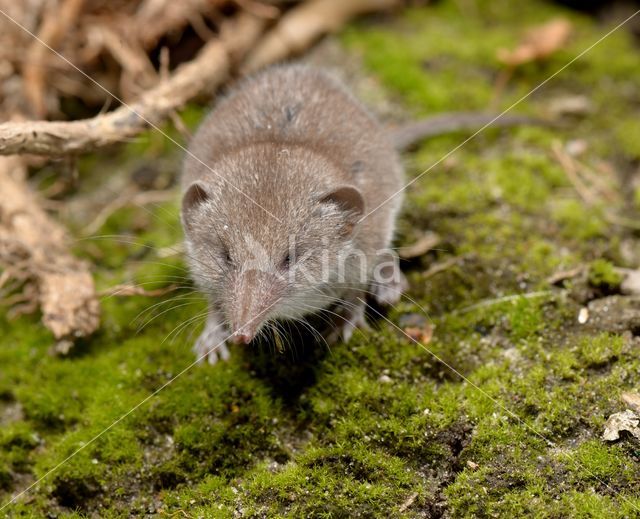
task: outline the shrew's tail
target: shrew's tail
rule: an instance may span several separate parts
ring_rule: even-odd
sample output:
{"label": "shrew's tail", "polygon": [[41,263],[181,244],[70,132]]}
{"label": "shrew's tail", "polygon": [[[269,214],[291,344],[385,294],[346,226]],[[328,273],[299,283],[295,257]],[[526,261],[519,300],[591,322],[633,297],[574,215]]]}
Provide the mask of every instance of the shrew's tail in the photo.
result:
{"label": "shrew's tail", "polygon": [[389,129],[395,146],[399,150],[406,150],[424,140],[449,133],[466,132],[472,133],[485,128],[505,128],[524,125],[548,125],[550,122],[519,114],[497,114],[481,112],[457,112],[452,113],[445,113]]}

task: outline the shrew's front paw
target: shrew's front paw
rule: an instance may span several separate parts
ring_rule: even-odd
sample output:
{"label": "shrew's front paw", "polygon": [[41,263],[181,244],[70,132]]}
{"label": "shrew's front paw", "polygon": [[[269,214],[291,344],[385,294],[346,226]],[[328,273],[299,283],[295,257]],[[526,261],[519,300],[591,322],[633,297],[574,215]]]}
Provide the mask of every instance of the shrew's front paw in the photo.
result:
{"label": "shrew's front paw", "polygon": [[337,316],[337,319],[334,319],[334,327],[326,334],[325,339],[329,345],[342,341],[346,343],[351,339],[353,332],[357,329],[366,330],[370,329],[365,317],[365,307],[364,303],[357,303],[342,309],[342,315]]}
{"label": "shrew's front paw", "polygon": [[356,329],[367,330],[371,329],[366,321],[365,312],[365,306],[364,305],[355,308],[352,312],[349,312],[345,321],[342,326],[341,334],[343,342],[349,342],[353,334]]}
{"label": "shrew's front paw", "polygon": [[226,343],[227,333],[219,327],[214,328],[207,326],[198,338],[193,346],[193,350],[199,363],[206,361],[212,366],[220,359],[226,362],[230,357],[230,353]]}
{"label": "shrew's front paw", "polygon": [[375,301],[379,304],[385,306],[392,306],[399,301],[402,295],[408,289],[408,283],[403,273],[398,270],[393,278],[382,283],[377,283],[372,286],[372,293],[373,291]]}

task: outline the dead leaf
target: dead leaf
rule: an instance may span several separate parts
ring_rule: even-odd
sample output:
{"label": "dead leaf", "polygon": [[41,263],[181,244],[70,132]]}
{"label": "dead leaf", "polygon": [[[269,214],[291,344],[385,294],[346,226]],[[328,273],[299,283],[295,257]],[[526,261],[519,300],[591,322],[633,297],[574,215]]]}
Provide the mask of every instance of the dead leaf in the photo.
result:
{"label": "dead leaf", "polygon": [[412,339],[424,345],[430,343],[433,336],[434,327],[428,324],[423,327],[408,327],[404,328],[404,332]]}
{"label": "dead leaf", "polygon": [[398,256],[403,259],[412,259],[423,255],[441,242],[441,237],[435,233],[428,230],[424,235],[411,245],[398,248]]}
{"label": "dead leaf", "polygon": [[519,45],[514,50],[498,49],[497,56],[498,60],[507,65],[513,67],[528,63],[545,59],[563,47],[566,43],[572,30],[572,25],[566,18],[556,18],[542,25],[533,28],[526,32]]}
{"label": "dead leaf", "polygon": [[615,413],[610,416],[605,424],[605,428],[602,437],[603,440],[608,441],[617,441],[620,437],[620,431],[626,431],[632,434],[635,438],[640,439],[640,429],[638,426],[640,422],[640,419],[637,414],[630,410],[626,410],[622,412]]}
{"label": "dead leaf", "polygon": [[618,273],[623,274],[623,280],[620,286],[620,289],[623,294],[632,295],[640,295],[640,270],[626,269],[618,269]]}
{"label": "dead leaf", "polygon": [[402,505],[399,508],[399,512],[405,512],[414,502],[418,496],[418,492],[413,492],[413,493],[409,495]]}
{"label": "dead leaf", "polygon": [[584,95],[573,95],[571,96],[566,96],[554,99],[549,102],[548,109],[550,113],[553,117],[559,117],[567,115],[576,116],[585,116],[594,111],[593,103],[590,98]]}
{"label": "dead leaf", "polygon": [[626,403],[629,407],[635,411],[635,412],[640,413],[640,394],[636,393],[628,392],[624,392],[621,396],[622,401]]}

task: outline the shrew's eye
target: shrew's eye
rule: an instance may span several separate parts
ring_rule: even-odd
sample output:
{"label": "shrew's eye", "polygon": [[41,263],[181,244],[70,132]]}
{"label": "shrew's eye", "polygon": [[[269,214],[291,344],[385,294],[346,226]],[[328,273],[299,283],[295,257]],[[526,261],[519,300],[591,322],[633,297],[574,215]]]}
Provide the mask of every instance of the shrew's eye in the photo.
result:
{"label": "shrew's eye", "polygon": [[226,249],[223,249],[222,256],[227,264],[231,264],[233,263],[232,258],[228,249],[224,248]]}
{"label": "shrew's eye", "polygon": [[291,257],[289,253],[288,252],[282,260],[280,266],[282,270],[287,270],[290,268],[291,262]]}

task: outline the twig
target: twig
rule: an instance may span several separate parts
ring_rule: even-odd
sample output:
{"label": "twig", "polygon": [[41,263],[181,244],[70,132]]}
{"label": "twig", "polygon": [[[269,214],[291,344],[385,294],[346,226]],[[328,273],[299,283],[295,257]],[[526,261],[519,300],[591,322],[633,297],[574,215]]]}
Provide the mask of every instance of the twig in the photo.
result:
{"label": "twig", "polygon": [[[233,65],[241,61],[249,50],[253,49],[241,68],[242,72],[248,72],[303,50],[324,33],[336,30],[352,17],[362,13],[390,9],[401,4],[403,0],[311,0],[290,10],[271,31],[256,45],[265,25],[265,19],[243,11],[235,18],[224,23],[220,30],[220,38],[207,42],[194,59],[178,67],[171,77],[142,94],[137,101],[90,119],[67,122],[44,121],[0,123],[0,155],[24,153],[47,155],[76,154],[95,150],[133,137],[151,125],[158,125],[190,100],[203,94],[211,94],[227,78]],[[178,10],[177,2],[147,0],[136,15],[136,21],[150,20],[159,15],[166,21],[170,16],[157,7],[164,4],[181,12],[176,15],[182,24],[194,8],[201,14],[216,1],[208,3],[203,0],[191,0]],[[139,37],[144,45],[157,38],[158,31],[154,29]],[[146,28],[153,24],[147,23],[142,25]]]}
{"label": "twig", "polygon": [[160,80],[164,82],[168,80],[170,76],[170,55],[169,50],[167,46],[163,46],[160,50],[159,59],[159,70]]}
{"label": "twig", "polygon": [[452,312],[453,315],[466,313],[476,309],[497,305],[505,302],[516,301],[520,299],[531,299],[543,297],[553,294],[553,291],[539,291],[522,294],[516,294],[492,299],[488,299]]}
{"label": "twig", "polygon": [[464,257],[453,257],[439,263],[433,265],[426,271],[422,277],[423,281],[424,280],[428,279],[458,264],[463,261]]}
{"label": "twig", "polygon": [[195,13],[189,17],[189,22],[191,26],[195,32],[203,41],[207,41],[211,39],[216,37],[216,33],[209,28],[205,22],[205,21],[201,13]]}
{"label": "twig", "polygon": [[43,65],[45,58],[50,51],[40,42],[42,41],[52,48],[56,48],[73,25],[84,5],[84,0],[64,0],[60,6],[52,5],[46,14],[38,32],[38,37],[41,41],[33,41],[28,50],[26,61],[23,67],[23,74],[25,89],[25,95],[31,106],[36,117],[45,117],[47,110],[45,99],[45,77]]}
{"label": "twig", "polygon": [[[608,198],[612,196],[611,190],[604,191],[598,190],[594,192],[582,179],[578,173],[579,172],[578,165],[585,169],[586,167],[573,159],[570,155],[563,151],[560,143],[556,141],[552,145],[552,150],[555,156],[580,197],[588,206],[592,207],[600,205],[601,201],[599,197]],[[611,224],[636,230],[640,229],[640,222],[617,214],[607,206],[603,212],[603,216],[606,221]],[[589,175],[594,175],[591,171]]]}
{"label": "twig", "polygon": [[176,194],[171,190],[159,190],[139,192],[134,188],[126,190],[122,195],[114,199],[104,207],[90,223],[83,230],[83,235],[91,235],[98,231],[111,215],[120,209],[129,205],[141,206],[153,203],[158,203],[165,202],[172,199]]}
{"label": "twig", "polygon": [[246,11],[251,13],[259,17],[270,19],[276,19],[280,14],[280,10],[276,6],[267,4],[254,0],[235,0],[235,3],[240,7]]}
{"label": "twig", "polygon": [[403,259],[412,259],[421,256],[438,245],[442,241],[440,236],[433,232],[428,231],[413,244],[398,248],[398,256]]}
{"label": "twig", "polygon": [[[584,176],[595,186],[599,193],[610,202],[620,202],[620,197],[619,193],[612,189],[598,173],[583,163],[575,159],[574,159]],[[611,171],[606,171],[601,168],[600,173],[611,176]]]}
{"label": "twig", "polygon": [[589,205],[595,205],[598,201],[596,196],[592,191],[582,180],[578,174],[576,165],[572,157],[563,150],[559,141],[553,141],[551,150],[568,178],[582,199]]}
{"label": "twig", "polygon": [[387,10],[401,5],[402,0],[311,0],[295,7],[286,13],[272,30],[256,46],[248,57],[241,70],[245,73],[254,71],[266,65],[303,51],[324,34],[336,31],[349,20],[355,16],[369,12]]}
{"label": "twig", "polygon": [[625,217],[617,215],[609,211],[604,213],[605,218],[609,223],[630,229],[640,230],[640,221]]}
{"label": "twig", "polygon": [[0,124],[0,154],[25,153],[55,155],[86,152],[131,138],[147,128],[149,124],[157,125],[190,100],[205,93],[212,93],[218,85],[228,77],[230,66],[229,55],[242,56],[253,44],[261,33],[263,22],[255,17],[244,14],[230,22],[221,39],[211,41],[204,46],[195,59],[180,66],[168,80],[159,84],[142,95],[138,101],[126,106],[122,106],[111,112],[99,115],[91,119],[66,122],[35,121],[31,122],[16,122]]}
{"label": "twig", "polygon": [[219,0],[143,0],[130,22],[130,27],[138,31],[138,39],[147,50],[153,47],[163,35],[181,29],[191,22],[197,16],[213,13],[223,2]]}
{"label": "twig", "polygon": [[180,115],[177,111],[173,111],[169,114],[169,118],[178,132],[187,140],[191,139],[192,134],[191,132]]}
{"label": "twig", "polygon": [[29,298],[32,302],[36,300],[42,310],[42,320],[57,339],[63,339],[87,336],[97,329],[99,322],[99,307],[92,278],[87,263],[72,256],[66,248],[68,238],[64,229],[58,224],[51,220],[40,206],[37,198],[19,178],[26,167],[24,161],[17,157],[1,157],[0,162],[0,256],[0,266],[9,267],[10,274],[14,274],[16,254],[22,257],[22,271],[28,274],[27,284],[22,291],[35,291]]}
{"label": "twig", "polygon": [[579,275],[587,268],[583,265],[581,265],[574,268],[567,270],[556,272],[547,278],[546,282],[551,285],[555,285],[561,282],[575,277]]}
{"label": "twig", "polygon": [[127,98],[130,93],[134,93],[135,88],[139,89],[148,88],[157,83],[158,79],[158,75],[150,61],[148,55],[137,41],[130,41],[131,38],[125,37],[121,34],[104,25],[100,25],[92,28],[99,36],[98,37],[103,43],[105,47],[123,69],[120,79],[122,97]]}
{"label": "twig", "polygon": [[229,69],[228,55],[222,43],[217,40],[209,43],[203,48],[196,59],[181,66],[168,81],[161,83],[143,94],[139,100],[130,105],[122,106],[111,112],[99,115],[91,119],[66,122],[35,121],[0,124],[0,154],[32,153],[37,154],[55,155],[86,152],[118,142],[134,136],[144,130],[150,124],[158,124],[174,110],[184,105],[187,101],[208,90],[212,90],[227,77]]}

